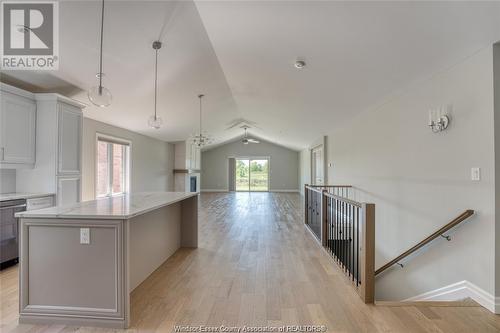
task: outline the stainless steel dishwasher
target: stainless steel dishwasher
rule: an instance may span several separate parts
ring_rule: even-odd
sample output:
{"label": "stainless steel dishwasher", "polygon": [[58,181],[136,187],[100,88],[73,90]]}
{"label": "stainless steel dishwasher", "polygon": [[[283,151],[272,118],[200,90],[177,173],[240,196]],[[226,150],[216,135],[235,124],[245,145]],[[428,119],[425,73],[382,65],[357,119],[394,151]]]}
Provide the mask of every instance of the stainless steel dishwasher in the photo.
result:
{"label": "stainless steel dishwasher", "polygon": [[26,199],[19,199],[17,200],[0,201],[0,269],[4,268],[17,263],[19,251],[18,238],[19,234],[18,227],[18,220],[15,216],[15,213],[27,210],[26,209]]}

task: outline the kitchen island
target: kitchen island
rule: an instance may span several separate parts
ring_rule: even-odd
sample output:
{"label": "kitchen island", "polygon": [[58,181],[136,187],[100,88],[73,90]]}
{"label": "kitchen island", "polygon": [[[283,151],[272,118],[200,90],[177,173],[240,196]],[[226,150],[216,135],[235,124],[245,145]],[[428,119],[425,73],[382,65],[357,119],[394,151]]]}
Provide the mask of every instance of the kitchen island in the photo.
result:
{"label": "kitchen island", "polygon": [[127,328],[130,322],[130,293],[180,247],[198,247],[198,194],[188,192],[147,192],[113,197],[83,202],[69,206],[55,207],[18,213],[20,238],[20,286],[19,291],[20,323],[84,325],[119,328]]}

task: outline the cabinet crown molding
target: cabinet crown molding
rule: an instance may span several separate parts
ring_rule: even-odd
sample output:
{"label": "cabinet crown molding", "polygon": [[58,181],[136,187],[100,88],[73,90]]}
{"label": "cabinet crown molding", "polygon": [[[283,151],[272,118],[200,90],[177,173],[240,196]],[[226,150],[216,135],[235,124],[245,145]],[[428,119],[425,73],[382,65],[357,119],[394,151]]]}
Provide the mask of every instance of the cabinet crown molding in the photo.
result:
{"label": "cabinet crown molding", "polygon": [[0,90],[6,92],[7,92],[23,97],[30,99],[34,99],[35,98],[35,94],[19,88],[4,83],[0,83]]}
{"label": "cabinet crown molding", "polygon": [[37,93],[33,95],[35,95],[35,99],[38,101],[58,101],[63,102],[82,109],[89,105],[86,104],[81,102],[64,96],[56,93]]}

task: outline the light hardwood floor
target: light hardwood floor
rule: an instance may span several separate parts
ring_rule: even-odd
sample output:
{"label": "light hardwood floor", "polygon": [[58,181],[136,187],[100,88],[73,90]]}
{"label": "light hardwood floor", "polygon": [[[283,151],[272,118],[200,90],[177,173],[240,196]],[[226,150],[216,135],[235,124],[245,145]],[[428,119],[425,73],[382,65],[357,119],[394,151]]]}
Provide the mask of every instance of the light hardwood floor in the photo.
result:
{"label": "light hardwood floor", "polygon": [[[314,240],[303,224],[301,196],[291,193],[213,193],[201,195],[200,222],[200,247],[194,250],[180,249],[132,293],[132,326],[129,332],[171,332],[174,325],[238,326],[243,325],[326,325],[329,332],[500,332],[500,318],[471,301],[451,306],[412,303],[405,306],[364,305],[355,292],[345,281],[344,275]],[[106,332],[110,330],[80,327],[18,325],[17,320],[18,302],[17,271],[16,267],[0,272],[0,328],[0,332]]]}

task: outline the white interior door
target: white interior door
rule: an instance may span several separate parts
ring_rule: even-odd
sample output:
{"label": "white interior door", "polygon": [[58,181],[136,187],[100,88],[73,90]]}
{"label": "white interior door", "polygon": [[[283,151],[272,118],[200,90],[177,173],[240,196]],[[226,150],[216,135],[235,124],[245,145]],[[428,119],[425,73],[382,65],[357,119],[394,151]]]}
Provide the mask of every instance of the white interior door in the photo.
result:
{"label": "white interior door", "polygon": [[324,158],[323,147],[322,145],[318,147],[317,147],[312,150],[311,157],[311,163],[312,179],[313,185],[323,185],[324,183]]}

